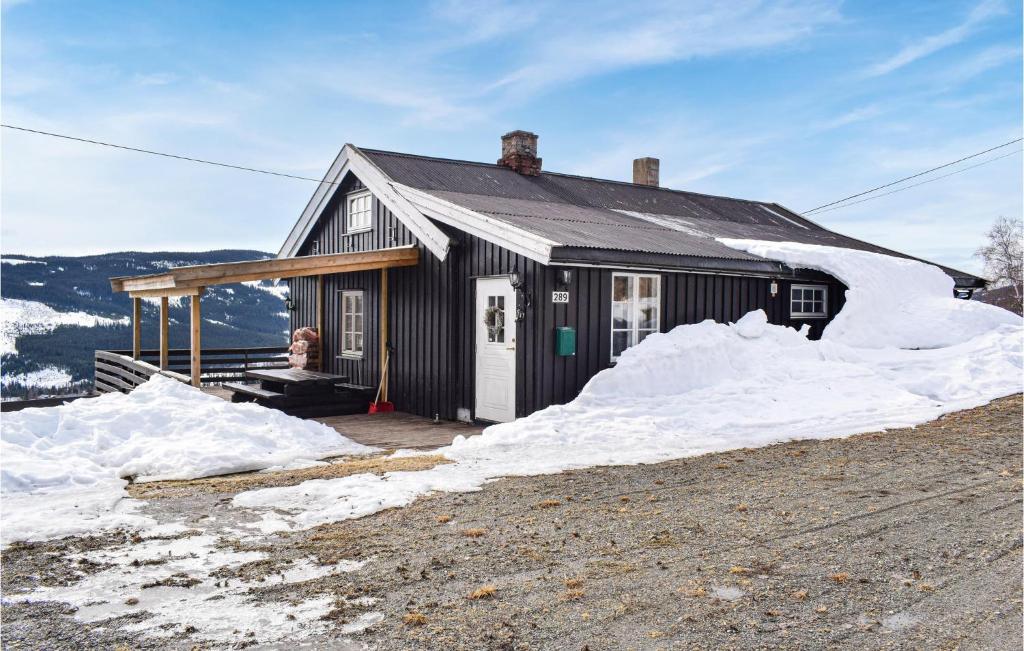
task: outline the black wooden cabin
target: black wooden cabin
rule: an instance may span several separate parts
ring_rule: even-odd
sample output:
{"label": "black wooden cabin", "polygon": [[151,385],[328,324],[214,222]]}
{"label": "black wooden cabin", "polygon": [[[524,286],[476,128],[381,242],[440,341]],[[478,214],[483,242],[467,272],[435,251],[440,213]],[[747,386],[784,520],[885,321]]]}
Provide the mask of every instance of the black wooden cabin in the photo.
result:
{"label": "black wooden cabin", "polygon": [[[278,258],[416,247],[421,252],[415,266],[291,278],[291,328],[309,326],[321,328],[324,370],[348,376],[354,384],[377,385],[384,358],[382,337],[390,347],[389,398],[402,411],[448,419],[511,420],[547,406],[572,400],[595,373],[614,364],[617,353],[651,333],[709,319],[731,323],[752,309],[764,309],[772,323],[791,326],[809,325],[814,338],[843,305],[845,286],[828,275],[753,256],[722,245],[715,237],[805,242],[907,256],[832,232],[778,204],[697,194],[658,187],[656,158],[634,162],[634,184],[540,171],[535,134],[513,132],[503,137],[502,157],[497,165],[344,147],[288,237]],[[943,267],[961,290],[984,286],[981,278]]]}

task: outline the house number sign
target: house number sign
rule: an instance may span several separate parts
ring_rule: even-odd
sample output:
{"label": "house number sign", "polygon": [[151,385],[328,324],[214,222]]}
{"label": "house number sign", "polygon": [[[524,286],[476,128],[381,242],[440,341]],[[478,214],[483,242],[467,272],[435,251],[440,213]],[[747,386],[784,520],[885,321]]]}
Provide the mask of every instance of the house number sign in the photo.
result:
{"label": "house number sign", "polygon": [[552,291],[552,303],[569,303],[569,291]]}

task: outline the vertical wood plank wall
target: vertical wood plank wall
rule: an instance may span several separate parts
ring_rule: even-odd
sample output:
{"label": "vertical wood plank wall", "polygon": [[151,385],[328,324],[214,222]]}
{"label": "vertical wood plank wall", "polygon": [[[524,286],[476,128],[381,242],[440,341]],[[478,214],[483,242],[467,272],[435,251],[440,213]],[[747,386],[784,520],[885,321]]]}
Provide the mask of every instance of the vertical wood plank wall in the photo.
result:
{"label": "vertical wood plank wall", "polygon": [[[594,374],[610,365],[611,284],[613,269],[573,268],[569,304],[551,304],[556,271],[482,239],[441,226],[454,241],[447,260],[442,263],[423,247],[419,266],[391,269],[389,282],[390,338],[395,348],[391,359],[390,398],[401,411],[452,419],[459,407],[474,409],[475,278],[520,272],[533,303],[516,327],[517,355],[516,414],[521,416],[550,405],[570,401]],[[379,270],[324,276],[324,329],[322,343],[325,370],[349,376],[353,383],[376,386],[380,375],[380,338],[378,328],[380,274]],[[778,279],[779,291],[774,298],[769,295],[770,279],[685,273],[661,273],[661,331],[711,318],[720,322],[735,321],[752,309],[765,309],[771,323],[798,327],[805,322],[811,325],[812,337],[818,337],[828,320],[793,321],[789,319],[789,279]],[[320,253],[358,251],[417,244],[416,237],[382,205],[374,199],[372,229],[357,233],[345,233],[345,193],[362,188],[350,175],[299,253],[309,255],[315,241]],[[364,290],[364,351],[361,359],[340,358],[340,292],[344,289]],[[298,278],[289,282],[297,310],[291,314],[291,327],[316,326],[316,278]],[[561,357],[554,355],[555,326],[574,326],[577,330],[577,356]],[[843,306],[845,286],[822,275],[816,282],[829,285],[829,317]]]}

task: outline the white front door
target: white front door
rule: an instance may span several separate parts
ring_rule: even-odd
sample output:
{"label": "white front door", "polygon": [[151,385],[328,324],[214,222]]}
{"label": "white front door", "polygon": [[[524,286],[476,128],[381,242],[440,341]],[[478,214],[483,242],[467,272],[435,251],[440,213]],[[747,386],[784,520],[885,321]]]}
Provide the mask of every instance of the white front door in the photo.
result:
{"label": "white front door", "polygon": [[475,418],[498,422],[507,422],[515,419],[516,358],[515,347],[515,323],[516,303],[515,292],[508,277],[476,279],[476,283],[475,408]]}

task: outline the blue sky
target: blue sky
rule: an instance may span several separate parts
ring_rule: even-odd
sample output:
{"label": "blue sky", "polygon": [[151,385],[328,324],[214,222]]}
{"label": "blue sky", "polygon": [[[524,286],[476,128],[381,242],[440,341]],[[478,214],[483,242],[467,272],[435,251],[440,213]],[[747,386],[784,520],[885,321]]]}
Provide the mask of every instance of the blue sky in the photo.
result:
{"label": "blue sky", "polygon": [[[997,0],[942,2],[593,2],[282,3],[278,2],[63,2],[24,0],[2,4],[2,114],[6,123],[319,178],[343,143],[489,162],[499,157],[499,135],[516,127],[538,132],[545,169],[628,180],[633,157],[661,157],[663,186],[773,201],[801,211],[1021,136],[1021,4]],[[116,250],[251,248],[276,251],[316,185],[41,138],[4,129],[2,139],[2,251],[34,254],[80,254]],[[980,269],[972,254],[996,216],[1022,214],[1021,154],[905,192],[815,216],[826,227],[968,270]]]}

